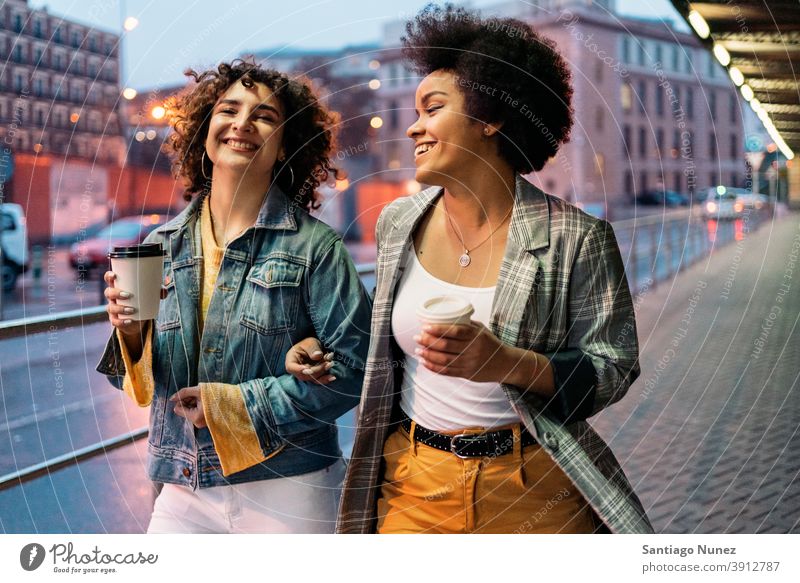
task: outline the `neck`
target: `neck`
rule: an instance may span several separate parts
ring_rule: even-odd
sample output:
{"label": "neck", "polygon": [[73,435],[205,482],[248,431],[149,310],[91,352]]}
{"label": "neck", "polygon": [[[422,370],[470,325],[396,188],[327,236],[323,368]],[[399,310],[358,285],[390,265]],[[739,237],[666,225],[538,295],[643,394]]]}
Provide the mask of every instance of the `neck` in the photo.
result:
{"label": "neck", "polygon": [[452,219],[458,223],[461,228],[479,228],[488,223],[494,227],[507,218],[513,206],[515,198],[515,174],[512,168],[503,162],[495,165],[476,165],[476,169],[464,175],[460,175],[445,185],[445,193],[447,209]]}
{"label": "neck", "polygon": [[255,223],[262,205],[270,182],[268,178],[237,175],[231,175],[220,170],[215,171],[212,180],[209,205],[213,221],[215,234],[218,244],[222,245],[226,243],[234,236]]}

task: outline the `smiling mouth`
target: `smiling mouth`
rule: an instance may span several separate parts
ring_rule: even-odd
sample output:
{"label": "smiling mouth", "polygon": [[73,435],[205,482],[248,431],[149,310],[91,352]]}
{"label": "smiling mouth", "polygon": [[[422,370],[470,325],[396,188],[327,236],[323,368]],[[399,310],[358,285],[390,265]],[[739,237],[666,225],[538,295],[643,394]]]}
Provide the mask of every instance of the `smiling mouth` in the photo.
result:
{"label": "smiling mouth", "polygon": [[428,152],[436,146],[437,142],[429,142],[420,144],[415,147],[414,154],[415,160]]}
{"label": "smiling mouth", "polygon": [[250,152],[255,151],[259,148],[254,144],[248,142],[240,141],[233,139],[227,139],[222,142],[232,149],[239,151],[246,151]]}

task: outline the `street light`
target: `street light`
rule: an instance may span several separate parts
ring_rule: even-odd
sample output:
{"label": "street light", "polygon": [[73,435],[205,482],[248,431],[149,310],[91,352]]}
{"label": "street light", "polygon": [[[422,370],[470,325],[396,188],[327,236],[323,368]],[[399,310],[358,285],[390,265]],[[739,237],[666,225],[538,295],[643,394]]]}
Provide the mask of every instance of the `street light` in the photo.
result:
{"label": "street light", "polygon": [[138,26],[139,20],[132,16],[130,16],[124,19],[123,28],[126,32],[130,32]]}

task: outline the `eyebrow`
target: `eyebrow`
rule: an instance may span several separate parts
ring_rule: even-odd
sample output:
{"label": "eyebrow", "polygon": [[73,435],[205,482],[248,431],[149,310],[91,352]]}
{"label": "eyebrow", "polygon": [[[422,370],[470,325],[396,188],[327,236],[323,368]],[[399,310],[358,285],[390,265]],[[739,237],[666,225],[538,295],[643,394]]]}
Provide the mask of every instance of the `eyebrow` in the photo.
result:
{"label": "eyebrow", "polygon": [[[445,96],[449,96],[449,94],[443,91],[439,90],[434,90],[427,93],[421,98],[421,102],[424,104],[434,95],[440,94]],[[415,113],[419,116],[419,111],[415,108]]]}
{"label": "eyebrow", "polygon": [[[257,105],[255,109],[258,110],[267,110],[273,112],[280,117],[280,113],[277,108],[267,104],[262,103]],[[242,104],[239,100],[231,99],[222,99],[218,105],[232,105],[241,106]]]}

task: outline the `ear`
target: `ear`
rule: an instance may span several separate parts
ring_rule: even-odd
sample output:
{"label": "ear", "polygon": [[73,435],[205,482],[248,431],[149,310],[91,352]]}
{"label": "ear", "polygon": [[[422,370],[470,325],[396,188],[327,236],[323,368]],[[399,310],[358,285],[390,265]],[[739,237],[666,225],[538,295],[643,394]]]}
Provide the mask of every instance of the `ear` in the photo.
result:
{"label": "ear", "polygon": [[488,123],[484,124],[483,133],[484,137],[490,137],[494,135],[499,132],[503,125],[503,122],[497,122],[493,123]]}

